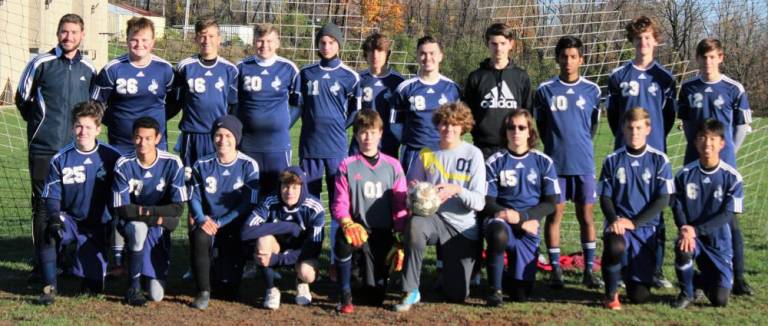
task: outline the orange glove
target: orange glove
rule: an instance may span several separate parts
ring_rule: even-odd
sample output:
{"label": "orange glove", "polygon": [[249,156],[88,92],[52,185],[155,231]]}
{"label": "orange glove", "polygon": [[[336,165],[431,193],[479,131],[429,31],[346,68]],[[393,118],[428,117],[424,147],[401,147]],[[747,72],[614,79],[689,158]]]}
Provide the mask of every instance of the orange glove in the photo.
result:
{"label": "orange glove", "polygon": [[404,262],[404,253],[403,246],[398,233],[395,237],[396,238],[396,242],[391,249],[388,254],[386,260],[390,267],[390,273],[399,272],[402,270]]}
{"label": "orange glove", "polygon": [[343,231],[346,239],[353,247],[358,248],[362,246],[368,239],[368,235],[364,227],[358,223],[353,222],[351,218],[346,218],[341,221]]}

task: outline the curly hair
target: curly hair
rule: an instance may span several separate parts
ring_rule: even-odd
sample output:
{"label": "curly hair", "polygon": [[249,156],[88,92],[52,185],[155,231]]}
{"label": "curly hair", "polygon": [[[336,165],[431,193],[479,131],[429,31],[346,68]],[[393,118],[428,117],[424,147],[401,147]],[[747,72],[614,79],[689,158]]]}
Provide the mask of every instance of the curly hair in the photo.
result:
{"label": "curly hair", "polygon": [[471,131],[475,122],[472,114],[469,108],[461,101],[444,104],[437,109],[432,118],[433,123],[437,128],[440,124],[457,125],[462,126],[462,135],[463,135]]}
{"label": "curly hair", "polygon": [[626,32],[626,36],[629,42],[634,42],[635,38],[641,34],[647,31],[651,30],[654,38],[657,41],[661,41],[660,34],[660,29],[659,25],[650,18],[644,15],[635,18],[631,22],[627,24],[625,28]]}

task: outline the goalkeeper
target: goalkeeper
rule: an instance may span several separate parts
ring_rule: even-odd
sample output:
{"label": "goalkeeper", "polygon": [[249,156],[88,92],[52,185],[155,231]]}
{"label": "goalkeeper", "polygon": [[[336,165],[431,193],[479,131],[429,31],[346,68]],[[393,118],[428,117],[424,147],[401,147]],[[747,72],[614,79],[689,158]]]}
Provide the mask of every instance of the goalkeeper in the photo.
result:
{"label": "goalkeeper", "polygon": [[[381,305],[385,297],[388,274],[387,257],[390,250],[396,242],[395,232],[402,233],[407,213],[405,203],[407,187],[403,171],[398,160],[379,151],[379,145],[383,131],[383,121],[376,111],[366,109],[358,113],[354,120],[353,129],[355,138],[359,147],[359,153],[343,160],[339,167],[339,172],[335,178],[335,196],[332,205],[332,214],[341,226],[335,234],[336,239],[334,247],[335,261],[340,289],[340,303],[336,309],[341,313],[353,313],[353,308],[350,282],[353,263],[358,264],[366,288],[364,293],[369,293],[372,305]],[[396,245],[393,254],[393,269],[397,269],[398,262],[403,258],[402,245]]]}

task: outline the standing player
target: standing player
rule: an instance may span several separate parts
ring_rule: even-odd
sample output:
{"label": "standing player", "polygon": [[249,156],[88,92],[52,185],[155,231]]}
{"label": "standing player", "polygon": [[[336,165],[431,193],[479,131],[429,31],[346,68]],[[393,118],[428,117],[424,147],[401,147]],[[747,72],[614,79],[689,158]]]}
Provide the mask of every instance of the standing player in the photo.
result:
{"label": "standing player", "polygon": [[260,192],[265,195],[276,194],[279,189],[278,175],[290,165],[292,154],[291,150],[290,127],[300,114],[299,103],[299,86],[300,82],[299,71],[294,63],[282,57],[278,56],[276,52],[280,46],[279,31],[274,25],[260,24],[254,28],[254,41],[255,55],[245,59],[238,64],[239,75],[238,82],[239,105],[237,115],[244,125],[244,132],[240,150],[257,161],[260,169]]}
{"label": "standing player", "polygon": [[118,228],[124,235],[129,252],[129,271],[130,284],[125,297],[126,304],[143,307],[147,301],[141,286],[142,275],[147,279],[147,287],[151,301],[161,301],[164,295],[164,285],[170,263],[171,234],[178,224],[179,217],[183,212],[183,202],[188,200],[187,189],[184,183],[184,168],[179,158],[157,148],[162,136],[160,124],[152,117],[139,117],[133,124],[135,151],[121,157],[117,162],[115,168],[115,179],[112,187],[114,199],[113,204],[119,218]]}
{"label": "standing player", "polygon": [[[379,151],[379,144],[382,137],[384,123],[377,112],[369,109],[364,109],[358,113],[354,123],[354,133],[360,152],[342,161],[336,179],[335,186],[336,195],[332,206],[333,216],[342,227],[335,234],[336,239],[334,248],[340,288],[340,303],[337,310],[342,313],[351,313],[355,310],[352,302],[351,279],[353,260],[361,267],[366,291],[374,304],[381,305],[385,297],[388,278],[387,254],[396,242],[395,232],[402,233],[407,213],[405,200],[407,189],[405,177],[399,162],[394,158]],[[354,253],[360,253],[362,257],[355,257]]]}
{"label": "standing player", "polygon": [[[388,66],[391,42],[387,36],[378,33],[374,33],[366,38],[362,45],[362,49],[369,67],[368,69],[360,73],[360,81],[362,92],[362,109],[376,110],[383,121],[383,133],[380,146],[381,152],[392,157],[398,157],[399,139],[402,134],[402,126],[392,121],[396,95],[396,88],[404,79],[400,74]],[[358,150],[357,140],[353,137],[350,148],[350,154],[356,154]]]}
{"label": "standing player", "polygon": [[[730,165],[720,159],[721,150],[726,147],[726,128],[722,123],[714,119],[707,119],[701,126],[694,141],[699,156],[698,160],[687,165],[675,176],[675,187],[680,190],[674,197],[672,204],[675,222],[679,229],[679,237],[675,247],[676,259],[675,263],[677,275],[681,286],[681,293],[671,306],[682,309],[688,306],[694,299],[694,285],[704,290],[713,306],[725,306],[733,283],[733,274],[730,220],[743,211],[743,185],[741,175]],[[701,272],[697,276],[693,266],[694,258]]]}
{"label": "standing player", "polygon": [[446,77],[440,74],[439,68],[443,58],[443,46],[437,39],[431,36],[424,36],[417,41],[417,53],[419,61],[419,68],[418,75],[403,82],[397,87],[397,110],[395,114],[395,121],[403,124],[401,153],[400,158],[403,168],[407,173],[421,150],[427,147],[437,147],[440,137],[432,118],[434,114],[441,105],[455,102],[459,100],[459,90],[458,85]]}
{"label": "standing player", "polygon": [[472,132],[474,144],[483,151],[483,155],[487,158],[499,150],[504,150],[505,135],[500,135],[504,118],[511,111],[520,108],[532,109],[531,83],[527,72],[513,63],[508,56],[515,45],[515,32],[511,26],[500,23],[494,23],[486,29],[484,37],[490,56],[479,65],[481,66],[470,74],[465,85],[464,100],[471,109],[477,124]]}
{"label": "standing player", "polygon": [[[339,52],[343,42],[343,34],[335,24],[327,23],[316,33],[315,40],[321,62],[303,67],[300,72],[302,107],[302,120],[300,140],[300,166],[307,173],[309,192],[319,199],[322,191],[323,174],[328,192],[329,202],[334,202],[334,178],[338,171],[338,166],[347,155],[348,150],[346,130],[352,123],[355,113],[360,109],[361,101],[360,79],[358,74],[343,63],[339,57]],[[332,218],[331,223],[330,234],[335,234],[339,224]],[[331,236],[330,243],[332,249],[336,239]],[[331,265],[330,269],[332,278],[335,268]],[[335,260],[331,250],[331,263]]]}
{"label": "standing player", "polygon": [[47,229],[47,236],[38,253],[45,286],[38,302],[47,306],[54,302],[57,291],[56,259],[59,249],[74,241],[78,245],[75,256],[74,274],[82,279],[82,290],[98,293],[104,290],[104,279],[108,249],[107,239],[108,225],[112,217],[107,209],[110,197],[109,192],[115,164],[120,155],[116,150],[95,140],[101,130],[101,119],[104,111],[99,103],[91,101],[79,103],[72,112],[74,124],[75,141],[71,144],[67,145],[53,157],[43,193],[49,217]]}
{"label": "standing player", "polygon": [[319,200],[308,192],[307,177],[299,167],[291,166],[279,175],[280,194],[267,197],[259,204],[246,221],[242,229],[241,238],[248,246],[253,248],[253,257],[261,268],[267,290],[263,302],[265,308],[275,310],[279,308],[281,293],[275,285],[276,267],[290,267],[295,269],[298,281],[296,303],[303,306],[311,304],[312,298],[309,284],[316,280],[318,260],[322,247],[325,219],[325,211]]}
{"label": "standing player", "polygon": [[[620,121],[625,113],[635,107],[642,107],[647,111],[651,120],[651,132],[647,141],[650,146],[666,153],[666,137],[674,125],[676,84],[673,75],[654,59],[654,51],[660,40],[660,28],[654,21],[645,16],[639,16],[626,25],[626,37],[634,45],[635,53],[634,59],[613,70],[609,77],[608,86],[609,95],[607,113],[609,125],[615,137],[614,147],[615,151],[625,145]],[[654,287],[672,288],[672,284],[663,277],[662,268],[664,255],[665,227],[663,215],[657,232],[658,242]]]}
{"label": "standing player", "polygon": [[419,288],[423,257],[427,246],[441,244],[443,252],[443,293],[450,302],[464,302],[469,293],[470,279],[477,251],[479,234],[475,216],[485,206],[486,184],[485,171],[482,154],[478,148],[463,141],[462,136],[471,130],[474,123],[470,110],[461,102],[444,104],[436,111],[432,120],[439,131],[440,139],[437,147],[425,147],[420,151],[407,175],[408,182],[419,181],[428,182],[435,185],[442,203],[436,214],[429,216],[412,216],[405,230],[405,259],[402,275],[402,284],[404,295],[400,304],[394,306],[395,311],[407,311],[421,299]]}
{"label": "standing player", "polygon": [[211,275],[225,297],[234,297],[238,289],[243,266],[240,237],[242,221],[241,217],[257,203],[258,193],[259,166],[254,160],[238,151],[236,147],[242,137],[242,124],[234,115],[226,115],[215,119],[210,135],[213,140],[216,150],[215,154],[206,156],[197,161],[193,167],[192,186],[192,194],[189,205],[195,222],[189,235],[191,260],[198,290],[197,296],[190,306],[199,309],[207,309],[211,291]]}
{"label": "standing player", "polygon": [[108,142],[126,155],[134,149],[132,127],[133,122],[143,116],[149,116],[159,122],[162,139],[158,147],[163,150],[167,149],[166,134],[166,96],[171,93],[174,80],[174,73],[172,65],[168,62],[152,54],[155,41],[155,31],[153,22],[146,17],[134,17],[127,22],[127,45],[129,52],[109,62],[100,72],[92,89],[92,98],[105,104],[107,108],[104,122],[108,129]]}
{"label": "standing player", "polygon": [[[687,144],[684,161],[686,165],[697,160],[698,156],[696,149],[697,132],[696,127],[706,120],[712,118],[718,120],[724,125],[725,131],[724,136],[725,146],[721,154],[722,160],[732,167],[736,167],[736,152],[746,136],[751,120],[751,113],[747,96],[743,86],[738,82],[722,74],[719,67],[723,60],[723,50],[721,42],[716,39],[704,39],[697,45],[696,58],[701,74],[682,84],[678,100],[679,110],[678,114],[683,123]],[[733,266],[734,276],[733,293],[737,295],[751,295],[753,291],[745,280],[744,272],[743,237],[735,215],[730,224],[733,243]]]}
{"label": "standing player", "polygon": [[[42,196],[45,180],[49,174],[50,160],[72,137],[71,111],[75,104],[88,100],[88,90],[95,76],[95,68],[88,58],[79,51],[80,44],[85,35],[83,18],[75,14],[68,14],[61,17],[57,29],[58,44],[55,48],[32,59],[23,70],[15,97],[15,104],[21,116],[27,123],[26,127],[28,144],[28,164],[32,189],[31,200],[33,228],[32,239],[36,252],[41,249],[42,242],[38,241],[44,238],[46,221],[49,217],[45,210],[45,202]],[[29,280],[39,278],[37,263]]]}
{"label": "standing player", "polygon": [[541,84],[537,90],[534,101],[534,112],[544,145],[544,152],[553,159],[557,168],[559,184],[562,191],[554,214],[547,216],[545,227],[545,236],[549,254],[550,263],[553,268],[551,275],[550,286],[556,288],[563,288],[562,273],[559,263],[560,257],[560,228],[564,213],[566,200],[573,201],[581,232],[580,237],[585,260],[585,265],[582,283],[591,288],[602,288],[602,281],[593,275],[592,271],[596,247],[596,238],[593,213],[593,207],[595,200],[595,185],[594,152],[592,140],[596,132],[599,115],[599,105],[600,91],[599,86],[580,76],[579,68],[583,61],[583,42],[574,36],[564,36],[558,42],[555,49],[556,60],[560,69],[560,75]]}
{"label": "standing player", "polygon": [[656,229],[659,225],[661,211],[668,205],[670,195],[674,193],[674,188],[670,163],[666,155],[646,142],[646,138],[651,134],[652,130],[650,115],[643,108],[635,108],[625,113],[623,121],[623,136],[627,145],[608,155],[603,164],[598,191],[602,210],[605,216],[604,245],[602,272],[606,287],[605,307],[614,310],[621,310],[618,292],[618,284],[622,277],[627,287],[627,293],[630,300],[635,303],[642,303],[648,300],[653,279],[657,244]]}
{"label": "standing player", "polygon": [[484,222],[485,239],[488,244],[488,274],[490,289],[486,303],[490,306],[497,306],[503,303],[502,282],[504,270],[504,253],[508,251],[510,260],[509,269],[512,279],[508,279],[514,301],[525,301],[532,291],[535,278],[537,253],[540,240],[539,234],[539,219],[553,212],[560,195],[560,188],[554,162],[546,155],[534,149],[537,145],[538,137],[531,114],[523,109],[518,109],[511,112],[505,117],[502,131],[507,139],[507,149],[497,152],[486,161],[486,178],[488,185],[484,214],[491,217]]}
{"label": "standing player", "polygon": [[[207,18],[195,22],[195,41],[199,48],[199,53],[179,62],[175,70],[178,88],[178,96],[179,106],[170,109],[181,108],[183,114],[179,126],[181,133],[181,158],[187,170],[187,176],[192,166],[199,158],[215,152],[211,134],[212,123],[218,118],[227,114],[231,107],[237,103],[237,67],[218,54],[221,38],[218,22],[212,18]],[[176,112],[169,112],[168,120],[174,116]]]}

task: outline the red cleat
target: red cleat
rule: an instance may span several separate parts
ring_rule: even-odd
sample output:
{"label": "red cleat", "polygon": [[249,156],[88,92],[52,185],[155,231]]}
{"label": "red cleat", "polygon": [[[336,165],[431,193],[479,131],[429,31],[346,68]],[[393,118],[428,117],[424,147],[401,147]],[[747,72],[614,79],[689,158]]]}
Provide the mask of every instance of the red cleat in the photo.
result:
{"label": "red cleat", "polygon": [[621,310],[621,304],[619,300],[619,296],[618,292],[616,293],[615,293],[611,299],[606,298],[604,302],[604,304],[605,308],[612,310]]}

